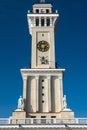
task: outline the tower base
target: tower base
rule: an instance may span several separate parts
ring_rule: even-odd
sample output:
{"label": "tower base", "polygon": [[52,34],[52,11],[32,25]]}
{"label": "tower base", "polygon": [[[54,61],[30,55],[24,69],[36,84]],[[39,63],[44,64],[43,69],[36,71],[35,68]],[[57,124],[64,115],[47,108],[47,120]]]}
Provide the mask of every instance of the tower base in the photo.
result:
{"label": "tower base", "polygon": [[38,119],[43,118],[50,119],[54,118],[59,119],[74,119],[74,112],[72,110],[68,109],[63,109],[65,110],[55,113],[28,113],[27,116],[29,118],[37,118]]}

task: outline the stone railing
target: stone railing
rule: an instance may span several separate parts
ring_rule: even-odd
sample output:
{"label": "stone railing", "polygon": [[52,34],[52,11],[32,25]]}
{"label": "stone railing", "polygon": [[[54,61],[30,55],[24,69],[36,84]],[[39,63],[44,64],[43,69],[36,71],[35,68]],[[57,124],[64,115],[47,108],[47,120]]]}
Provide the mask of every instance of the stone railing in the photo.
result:
{"label": "stone railing", "polygon": [[87,124],[87,118],[81,118],[67,119],[58,119],[54,118],[50,119],[40,118],[42,119],[33,118],[19,119],[4,118],[0,118],[0,125],[9,124],[21,124],[36,125],[52,125],[67,124],[80,124],[78,125],[82,124],[80,125]]}

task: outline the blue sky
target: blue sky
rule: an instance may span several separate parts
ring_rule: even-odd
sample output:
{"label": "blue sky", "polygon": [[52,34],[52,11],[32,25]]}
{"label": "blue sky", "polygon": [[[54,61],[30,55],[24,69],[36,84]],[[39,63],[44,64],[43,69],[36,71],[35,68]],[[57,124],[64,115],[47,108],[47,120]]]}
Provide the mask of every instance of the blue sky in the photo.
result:
{"label": "blue sky", "polygon": [[[67,95],[68,105],[74,112],[75,110],[75,116],[78,117],[87,117],[87,0],[47,0],[45,1],[53,3],[53,10],[58,10],[60,15],[58,25],[58,31],[55,37],[56,51],[56,61],[57,61],[60,68],[65,68],[66,70],[64,77],[64,94],[66,94]],[[35,2],[39,2],[39,0],[0,0],[0,117],[7,117],[11,116],[13,110],[14,111],[17,107],[17,101],[20,95],[22,95],[22,79],[20,71],[21,68],[24,68],[29,67],[31,52],[30,47],[31,49],[31,37],[28,32],[27,16],[27,10],[32,10],[32,4]]]}

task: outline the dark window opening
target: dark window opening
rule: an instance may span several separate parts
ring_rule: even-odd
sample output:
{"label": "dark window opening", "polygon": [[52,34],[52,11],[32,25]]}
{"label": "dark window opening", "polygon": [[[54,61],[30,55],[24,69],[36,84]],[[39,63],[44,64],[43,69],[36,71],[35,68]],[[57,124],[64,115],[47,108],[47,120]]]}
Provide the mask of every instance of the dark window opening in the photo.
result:
{"label": "dark window opening", "polygon": [[41,26],[44,26],[44,19],[41,19]]}
{"label": "dark window opening", "polygon": [[37,17],[36,22],[36,26],[39,26],[39,19]]}
{"label": "dark window opening", "polygon": [[44,93],[42,93],[42,96],[44,96]]}
{"label": "dark window opening", "polygon": [[44,36],[44,34],[41,35]]}
{"label": "dark window opening", "polygon": [[44,80],[41,81],[44,82]]}
{"label": "dark window opening", "polygon": [[49,13],[49,9],[46,9],[46,13]]}
{"label": "dark window opening", "polygon": [[51,118],[56,118],[56,116],[51,116]]}
{"label": "dark window opening", "polygon": [[41,118],[46,118],[46,116],[41,116]]}
{"label": "dark window opening", "polygon": [[36,116],[31,116],[31,118],[36,118]]}
{"label": "dark window opening", "polygon": [[42,86],[42,89],[44,89],[44,86]]}
{"label": "dark window opening", "polygon": [[47,18],[47,26],[50,26],[50,20],[51,19]]}
{"label": "dark window opening", "polygon": [[39,13],[39,9],[36,9],[36,13]]}
{"label": "dark window opening", "polygon": [[41,102],[44,103],[44,101]]}

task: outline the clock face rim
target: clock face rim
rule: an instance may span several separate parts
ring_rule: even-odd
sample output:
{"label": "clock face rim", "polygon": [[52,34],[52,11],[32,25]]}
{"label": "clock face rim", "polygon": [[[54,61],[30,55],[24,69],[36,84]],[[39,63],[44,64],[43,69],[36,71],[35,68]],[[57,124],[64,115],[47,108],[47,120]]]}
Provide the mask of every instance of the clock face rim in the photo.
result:
{"label": "clock face rim", "polygon": [[49,50],[49,43],[47,41],[43,40],[41,42],[40,40],[37,44],[37,49],[42,52],[45,52]]}

